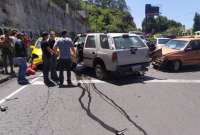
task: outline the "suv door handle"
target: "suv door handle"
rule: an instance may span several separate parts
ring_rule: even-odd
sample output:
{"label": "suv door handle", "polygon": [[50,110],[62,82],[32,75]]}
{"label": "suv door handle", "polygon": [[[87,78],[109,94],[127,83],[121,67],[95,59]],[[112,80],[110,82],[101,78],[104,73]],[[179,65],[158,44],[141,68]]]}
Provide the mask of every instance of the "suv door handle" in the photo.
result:
{"label": "suv door handle", "polygon": [[95,52],[92,52],[92,54],[95,54]]}

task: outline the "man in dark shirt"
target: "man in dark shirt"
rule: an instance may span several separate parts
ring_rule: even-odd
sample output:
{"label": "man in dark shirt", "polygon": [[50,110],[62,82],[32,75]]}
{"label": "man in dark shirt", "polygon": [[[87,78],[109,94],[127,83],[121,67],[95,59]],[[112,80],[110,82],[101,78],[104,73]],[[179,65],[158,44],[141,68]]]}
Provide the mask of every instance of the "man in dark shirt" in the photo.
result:
{"label": "man in dark shirt", "polygon": [[14,46],[15,54],[15,60],[14,58],[15,64],[17,64],[19,66],[18,77],[18,82],[20,85],[24,85],[29,84],[29,81],[25,78],[26,76],[27,65],[26,61],[27,53],[26,47],[22,40],[23,36],[23,34],[19,33],[17,36],[17,38],[15,42],[15,48]]}
{"label": "man in dark shirt", "polygon": [[[51,59],[51,63],[53,64],[50,65],[51,67],[50,66],[51,70],[50,68],[51,72],[51,77],[53,81],[58,82],[59,80],[56,70],[57,64],[57,58],[56,54],[52,54]],[[50,35],[48,42],[50,47],[50,49],[54,50],[53,49],[55,42],[56,38],[55,40],[56,36],[56,35],[54,31],[52,31],[51,30]]]}
{"label": "man in dark shirt", "polygon": [[42,39],[41,46],[42,51],[43,67],[43,72],[44,82],[47,86],[51,87],[56,85],[49,79],[49,72],[51,68],[51,65],[55,64],[53,62],[52,64],[51,58],[54,53],[52,49],[51,50],[50,45],[48,41],[49,35],[49,34],[44,32],[42,35]]}
{"label": "man in dark shirt", "polygon": [[7,74],[8,74],[8,65],[7,61],[9,60],[10,69],[10,73],[13,74],[14,74],[13,65],[13,55],[14,57],[13,53],[12,40],[11,38],[10,40],[10,32],[8,31],[6,31],[5,36],[4,35],[3,40],[0,41],[0,45],[2,50],[2,55],[3,65],[5,70],[4,73]]}

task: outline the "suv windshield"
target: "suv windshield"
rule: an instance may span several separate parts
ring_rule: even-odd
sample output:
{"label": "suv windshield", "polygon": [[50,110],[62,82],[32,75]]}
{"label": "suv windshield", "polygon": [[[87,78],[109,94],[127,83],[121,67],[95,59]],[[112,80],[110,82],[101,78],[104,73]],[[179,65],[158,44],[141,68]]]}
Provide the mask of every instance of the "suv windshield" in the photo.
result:
{"label": "suv windshield", "polygon": [[188,43],[188,41],[180,40],[169,40],[171,41],[167,42],[166,47],[174,49],[178,49],[179,50],[185,47]]}
{"label": "suv windshield", "polygon": [[132,47],[136,47],[138,48],[145,47],[145,45],[138,37],[134,36],[122,36],[118,37],[114,37],[114,41],[116,49],[130,49]]}
{"label": "suv windshield", "polygon": [[165,44],[171,39],[158,39],[158,44]]}

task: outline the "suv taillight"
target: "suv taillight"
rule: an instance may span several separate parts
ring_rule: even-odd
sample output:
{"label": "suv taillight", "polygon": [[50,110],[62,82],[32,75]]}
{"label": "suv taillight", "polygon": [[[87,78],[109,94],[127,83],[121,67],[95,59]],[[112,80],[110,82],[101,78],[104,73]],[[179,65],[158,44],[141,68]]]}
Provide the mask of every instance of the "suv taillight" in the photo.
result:
{"label": "suv taillight", "polygon": [[112,55],[112,62],[117,62],[118,57],[116,52],[115,51]]}

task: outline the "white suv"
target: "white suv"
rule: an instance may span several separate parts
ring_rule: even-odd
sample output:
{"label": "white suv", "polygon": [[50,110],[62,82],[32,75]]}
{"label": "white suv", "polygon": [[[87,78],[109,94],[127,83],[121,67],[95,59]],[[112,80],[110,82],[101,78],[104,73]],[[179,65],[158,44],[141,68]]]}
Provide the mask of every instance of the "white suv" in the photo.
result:
{"label": "white suv", "polygon": [[145,71],[147,71],[150,64],[149,51],[148,47],[142,42],[141,38],[133,34],[123,33],[110,33],[106,34],[102,33],[91,33],[86,35],[86,38],[84,44],[82,44],[82,55],[82,62],[84,66],[95,68],[95,73],[97,78],[101,79],[105,79],[106,78],[108,74],[106,73],[111,72],[115,72],[121,74],[132,73],[136,72],[141,74],[144,75]]}

